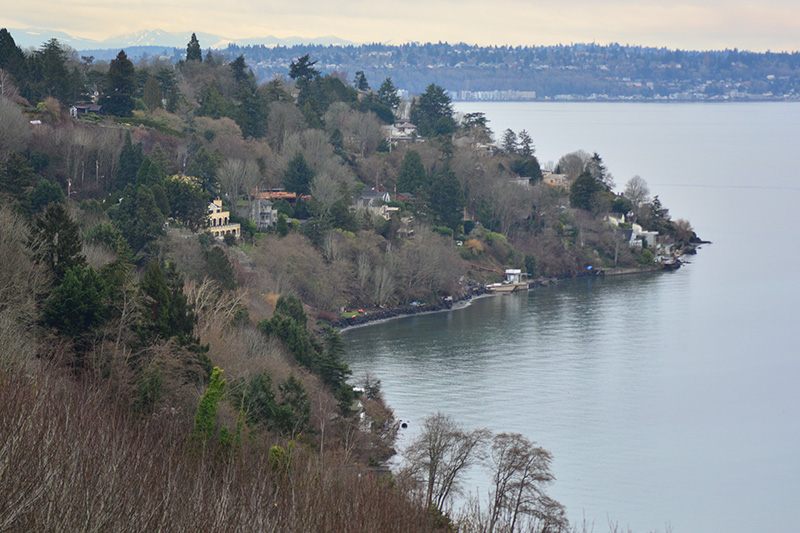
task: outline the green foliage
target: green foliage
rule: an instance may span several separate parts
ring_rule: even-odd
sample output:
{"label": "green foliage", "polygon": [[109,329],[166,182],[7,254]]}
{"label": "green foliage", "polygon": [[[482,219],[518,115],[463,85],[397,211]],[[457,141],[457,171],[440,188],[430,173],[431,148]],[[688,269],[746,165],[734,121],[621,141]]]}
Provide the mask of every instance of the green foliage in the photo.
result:
{"label": "green foliage", "polygon": [[186,181],[175,179],[165,181],[164,186],[166,197],[170,207],[169,216],[185,224],[194,231],[205,228],[207,223],[207,208],[209,200],[209,195],[203,191],[199,185]]}
{"label": "green foliage", "polygon": [[215,196],[219,194],[219,184],[217,178],[217,172],[219,168],[221,156],[217,153],[211,153],[204,146],[200,146],[192,156],[186,170],[187,175],[198,178],[204,191],[210,195]]}
{"label": "green foliage", "polygon": [[289,233],[289,227],[287,221],[287,217],[285,213],[280,213],[277,220],[276,227],[276,231],[280,237],[284,237]]}
{"label": "green foliage", "polygon": [[433,137],[439,135],[447,135],[456,131],[456,125],[453,117],[454,113],[452,108],[451,99],[443,88],[435,84],[431,83],[423,94],[412,103],[410,119],[417,126],[418,132],[425,137]]}
{"label": "green foliage", "polygon": [[214,434],[215,424],[215,418],[218,406],[223,396],[226,382],[221,376],[223,371],[215,366],[212,371],[210,383],[205,393],[199,402],[195,417],[193,437],[200,442],[209,442]]}
{"label": "green foliage", "polygon": [[294,192],[305,195],[310,194],[310,184],[314,177],[314,173],[301,152],[297,152],[289,162],[283,177],[283,182],[287,191]]}
{"label": "green foliage", "polygon": [[456,231],[463,217],[463,211],[465,204],[465,197],[463,191],[454,171],[446,164],[434,177],[429,196],[430,196],[429,205],[437,221],[455,231]]}
{"label": "green foliage", "polygon": [[45,325],[55,328],[61,334],[76,339],[82,335],[90,333],[102,325],[107,317],[107,309],[108,305],[106,299],[108,287],[101,277],[90,267],[77,265],[67,269],[60,284],[53,290],[44,305],[43,318]]}
{"label": "green foliage", "polygon": [[236,286],[236,279],[234,275],[233,268],[227,256],[221,247],[215,246],[204,253],[206,263],[205,268],[205,275],[216,281],[222,290],[233,290]]}
{"label": "green foliage", "polygon": [[387,76],[381,84],[378,90],[378,102],[390,108],[393,112],[397,110],[401,102],[399,97],[397,94],[397,90],[391,78]]}
{"label": "green foliage", "polygon": [[158,81],[154,76],[149,76],[144,87],[142,99],[150,112],[162,107],[162,103],[161,92]]}
{"label": "green foliage", "polygon": [[535,277],[537,273],[537,265],[535,256],[531,254],[525,254],[525,267],[526,271],[531,278]]}
{"label": "green foliage", "polygon": [[180,346],[188,346],[197,353],[204,350],[198,347],[198,339],[192,335],[198,318],[183,292],[183,278],[176,268],[174,263],[170,263],[165,271],[156,260],[152,260],[149,264],[139,286],[142,293],[145,297],[145,301],[142,307],[142,323],[139,330],[139,334],[143,341],[150,342],[156,339],[165,339],[176,338]]}
{"label": "green foliage", "polygon": [[134,402],[134,410],[141,414],[151,413],[154,409],[156,404],[161,397],[163,380],[160,372],[158,368],[149,368],[141,376],[137,384]]}
{"label": "green foliage", "polygon": [[430,229],[436,233],[437,233],[444,236],[452,238],[454,233],[453,229],[450,228],[446,226],[434,226]]}
{"label": "green foliage", "polygon": [[202,62],[202,52],[200,44],[197,38],[195,33],[192,33],[189,43],[187,45],[186,57],[186,61],[193,61]]}
{"label": "green foliage", "polygon": [[198,99],[200,103],[200,107],[196,111],[196,116],[205,116],[217,119],[224,117],[230,117],[234,115],[232,102],[225,98],[216,85],[212,84],[204,89],[200,94]]}
{"label": "green foliage", "polygon": [[570,191],[570,203],[572,207],[587,210],[591,210],[595,203],[596,199],[596,194],[602,190],[601,184],[595,179],[589,171],[584,171],[578,177],[571,186]]}
{"label": "green foliage", "polygon": [[364,72],[360,70],[355,73],[354,81],[353,83],[356,89],[360,91],[369,91],[370,87]]}
{"label": "green foliage", "polygon": [[419,194],[427,189],[428,183],[427,174],[423,165],[420,154],[415,150],[408,150],[402,160],[397,180],[397,188],[398,192],[409,192],[415,194]]}
{"label": "green foliage", "polygon": [[50,204],[57,203],[64,203],[65,197],[62,187],[56,183],[51,182],[46,179],[41,179],[31,193],[30,198],[31,208],[34,213],[39,212]]}
{"label": "green foliage", "polygon": [[654,261],[654,253],[649,249],[646,248],[641,251],[641,253],[637,255],[637,261],[640,265],[645,266],[652,266]]}
{"label": "green foliage", "polygon": [[119,158],[119,167],[114,181],[116,190],[123,190],[127,185],[135,183],[136,178],[138,171],[144,160],[143,148],[141,143],[133,145],[131,139],[130,131],[127,131],[123,142],[123,146]]}
{"label": "green foliage", "polygon": [[94,243],[104,245],[124,260],[130,260],[131,250],[122,232],[109,222],[102,222],[91,227],[85,234],[84,239],[87,243]]}
{"label": "green foliage", "polygon": [[48,266],[55,276],[60,280],[68,270],[74,267],[85,264],[85,259],[82,253],[82,243],[78,226],[64,204],[54,203],[48,206],[43,214],[34,221],[34,238],[38,239],[42,246],[39,260]]}
{"label": "green foliage", "polygon": [[136,89],[135,69],[133,64],[127,57],[123,49],[118,54],[115,59],[110,62],[107,80],[105,98],[103,102],[103,109],[105,113],[121,117],[127,117],[131,116],[135,105],[134,100],[134,96]]}
{"label": "green foliage", "polygon": [[153,192],[144,185],[133,186],[129,185],[125,189],[119,204],[109,209],[109,214],[114,224],[124,235],[134,253],[140,252],[151,242],[165,233],[163,225],[166,218],[159,208]]}

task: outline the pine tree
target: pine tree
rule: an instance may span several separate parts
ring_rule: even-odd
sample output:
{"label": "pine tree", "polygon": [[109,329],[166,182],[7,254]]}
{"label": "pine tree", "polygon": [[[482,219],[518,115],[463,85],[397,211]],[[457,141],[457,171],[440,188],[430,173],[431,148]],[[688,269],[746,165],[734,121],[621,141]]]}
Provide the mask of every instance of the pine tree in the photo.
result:
{"label": "pine tree", "polygon": [[136,78],[134,65],[128,58],[124,50],[121,50],[118,54],[115,59],[110,62],[107,78],[107,82],[106,97],[104,105],[104,111],[109,114],[121,117],[127,117],[132,116],[132,112],[134,108],[134,95],[136,88]]}
{"label": "pine tree", "polygon": [[396,185],[399,192],[410,192],[414,194],[418,194],[424,191],[427,186],[427,176],[419,153],[415,150],[410,150],[406,152],[401,164]]}
{"label": "pine tree", "polygon": [[310,185],[314,177],[314,173],[307,163],[302,153],[298,151],[293,158],[289,161],[287,169],[284,174],[283,181],[285,187],[287,191],[293,192],[300,194],[306,195],[310,194]]}
{"label": "pine tree", "polygon": [[34,237],[42,242],[42,251],[41,262],[46,263],[58,279],[63,278],[67,270],[85,264],[85,258],[82,254],[82,243],[78,225],[72,218],[66,206],[60,203],[51,203],[42,215],[36,219]]}
{"label": "pine tree", "polygon": [[463,211],[465,204],[465,199],[463,191],[454,171],[449,166],[445,166],[441,171],[437,172],[430,190],[430,207],[438,222],[456,231],[463,217]]}
{"label": "pine tree", "polygon": [[202,62],[202,51],[198,40],[195,33],[192,33],[189,43],[187,45],[186,61],[195,61]]}

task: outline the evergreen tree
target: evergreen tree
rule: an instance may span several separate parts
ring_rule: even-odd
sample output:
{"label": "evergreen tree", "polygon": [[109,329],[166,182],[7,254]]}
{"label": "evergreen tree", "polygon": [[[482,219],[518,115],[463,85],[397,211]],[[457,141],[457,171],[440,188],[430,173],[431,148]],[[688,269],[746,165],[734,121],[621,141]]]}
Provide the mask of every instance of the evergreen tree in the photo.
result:
{"label": "evergreen tree", "polygon": [[121,117],[127,117],[132,116],[132,112],[134,108],[134,95],[136,91],[136,72],[133,64],[128,58],[124,50],[121,50],[118,54],[115,59],[110,62],[107,78],[106,97],[104,103],[104,111],[109,114]]}
{"label": "evergreen tree", "polygon": [[187,174],[196,178],[199,180],[204,191],[210,195],[215,196],[219,194],[219,185],[217,177],[217,172],[220,162],[220,158],[218,153],[212,153],[207,150],[205,146],[201,146],[192,156],[186,170]]}
{"label": "evergreen tree", "polygon": [[170,207],[170,211],[169,216],[185,224],[195,231],[206,226],[207,218],[207,207],[209,203],[209,196],[202,191],[201,187],[195,184],[177,179],[170,179],[165,181],[164,186],[165,193]]}
{"label": "evergreen tree", "polygon": [[66,200],[63,190],[59,184],[51,182],[46,179],[41,179],[30,194],[31,208],[33,213],[39,212],[52,203],[62,203]]}
{"label": "evergreen tree", "polygon": [[595,203],[597,193],[602,190],[602,186],[592,175],[588,170],[584,170],[572,184],[570,190],[570,203],[573,207],[587,210],[591,210]]}
{"label": "evergreen tree", "polygon": [[454,120],[451,99],[443,88],[435,84],[431,83],[423,94],[418,97],[412,104],[411,113],[411,121],[416,124],[420,135],[427,137],[434,137],[440,135],[447,135],[455,131],[456,125]]}
{"label": "evergreen tree", "polygon": [[134,145],[132,143],[130,131],[126,131],[122,149],[119,158],[118,170],[114,181],[116,190],[123,190],[127,185],[135,183],[138,171],[144,160],[143,148],[141,142]]}
{"label": "evergreen tree", "polygon": [[40,260],[48,266],[58,279],[62,279],[68,269],[85,264],[85,258],[82,254],[82,243],[78,225],[72,218],[66,206],[60,203],[52,203],[46,208],[44,213],[34,221],[34,238],[39,240],[42,245]]}
{"label": "evergreen tree", "polygon": [[518,140],[519,154],[524,158],[530,158],[534,155],[535,149],[533,145],[532,139],[527,131],[523,129],[518,136]]}
{"label": "evergreen tree", "polygon": [[144,85],[143,94],[143,100],[149,111],[152,112],[157,109],[162,107],[162,101],[161,90],[157,79],[150,75]]}
{"label": "evergreen tree", "polygon": [[518,143],[517,136],[513,130],[507,129],[503,134],[502,147],[503,151],[509,154],[516,154],[518,149]]}
{"label": "evergreen tree", "polygon": [[360,91],[369,91],[370,87],[365,74],[364,71],[357,71],[355,74],[354,81],[353,83],[355,88]]}
{"label": "evergreen tree", "polygon": [[414,194],[419,194],[425,191],[428,183],[426,173],[419,153],[415,150],[408,150],[405,155],[401,163],[396,186],[399,192],[410,192]]}
{"label": "evergreen tree", "polygon": [[233,290],[236,286],[236,280],[232,266],[227,256],[222,248],[218,246],[215,246],[204,253],[206,263],[205,274],[210,278],[216,281],[222,290]]}
{"label": "evergreen tree", "polygon": [[284,237],[288,234],[289,230],[287,221],[287,217],[284,213],[280,213],[277,220],[276,227],[276,231],[280,237]]}
{"label": "evergreen tree", "polygon": [[13,38],[5,27],[0,30],[0,68],[8,73],[13,77],[16,84],[21,85],[26,76],[25,58],[24,54],[19,46],[17,46]]}
{"label": "evergreen tree", "polygon": [[186,61],[195,61],[202,62],[202,52],[200,44],[197,38],[195,33],[192,33],[189,43],[187,44]]}
{"label": "evergreen tree", "polygon": [[378,100],[381,104],[385,105],[394,111],[397,111],[401,102],[399,97],[397,94],[397,90],[391,78],[387,76],[378,89]]}
{"label": "evergreen tree", "polygon": [[442,170],[436,173],[430,192],[430,200],[429,205],[438,222],[456,231],[463,217],[463,211],[465,204],[465,199],[463,191],[454,171],[447,164]]}
{"label": "evergreen tree", "polygon": [[43,318],[45,325],[56,328],[61,334],[77,339],[84,334],[90,333],[105,322],[108,310],[107,297],[108,287],[101,277],[91,268],[78,264],[66,270],[62,281],[51,293],[44,305]]}
{"label": "evergreen tree", "polygon": [[130,185],[125,188],[120,203],[109,210],[109,214],[114,224],[124,235],[134,253],[140,252],[144,247],[157,238],[164,234],[164,229],[163,225],[166,217],[161,211],[151,190],[143,185]]}
{"label": "evergreen tree", "polygon": [[310,194],[310,185],[314,177],[314,173],[307,163],[302,153],[298,151],[293,158],[289,161],[287,169],[284,173],[283,182],[287,191],[293,192],[300,194],[306,195]]}

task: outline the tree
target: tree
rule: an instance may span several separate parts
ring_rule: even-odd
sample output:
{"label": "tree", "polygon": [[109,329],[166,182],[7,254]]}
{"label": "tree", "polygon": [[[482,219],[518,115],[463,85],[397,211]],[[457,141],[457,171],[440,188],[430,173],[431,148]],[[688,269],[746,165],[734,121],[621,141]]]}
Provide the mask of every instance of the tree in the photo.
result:
{"label": "tree", "polygon": [[572,184],[570,190],[570,203],[573,207],[587,210],[591,210],[595,203],[595,197],[598,192],[602,190],[602,186],[592,175],[589,171],[583,171]]}
{"label": "tree", "polygon": [[535,150],[532,139],[527,131],[523,129],[518,135],[518,139],[519,153],[522,157],[527,159],[533,157]]}
{"label": "tree", "polygon": [[602,159],[596,151],[586,163],[585,168],[605,191],[611,191],[614,186],[613,176],[609,173]]}
{"label": "tree", "polygon": [[5,27],[0,30],[0,69],[9,73],[17,84],[22,84],[25,73],[25,57],[21,48],[17,46],[13,38]]}
{"label": "tree", "polygon": [[405,155],[401,163],[396,185],[399,192],[410,192],[417,195],[427,187],[427,175],[420,156],[419,152],[415,150],[408,150]]}
{"label": "tree", "polygon": [[135,253],[141,251],[147,244],[164,234],[164,222],[167,216],[162,213],[151,190],[143,185],[130,185],[125,188],[120,203],[109,210],[109,215],[115,225],[123,234]]}
{"label": "tree", "polygon": [[526,529],[521,524],[527,515],[540,525],[541,531],[554,532],[566,531],[568,526],[563,507],[544,493],[544,487],[555,479],[550,470],[552,457],[550,453],[519,434],[513,433],[502,433],[493,437],[489,463],[492,469],[492,485],[490,496],[488,533],[498,530],[504,531],[514,531]]}
{"label": "tree", "polygon": [[53,203],[48,206],[43,214],[35,220],[34,237],[42,243],[41,256],[41,261],[47,265],[58,279],[62,279],[68,269],[85,264],[85,258],[82,254],[82,243],[78,225],[72,218],[66,206],[60,203]]}
{"label": "tree", "polygon": [[209,200],[208,195],[196,184],[181,180],[175,179],[165,180],[164,189],[170,209],[169,216],[187,225],[194,231],[205,227],[207,222],[207,208]]}
{"label": "tree", "polygon": [[412,122],[416,124],[420,135],[427,137],[432,137],[449,134],[455,131],[456,127],[453,114],[451,99],[443,88],[435,84],[431,83],[423,94],[418,97],[412,104],[410,117]]}
{"label": "tree", "polygon": [[287,191],[293,192],[300,194],[306,195],[310,193],[310,187],[315,174],[313,170],[308,165],[302,153],[299,150],[289,162],[283,177],[283,182]]}
{"label": "tree", "polygon": [[194,328],[197,322],[197,317],[183,290],[183,277],[177,270],[174,263],[169,263],[165,271],[156,259],[150,261],[139,287],[145,300],[142,310],[143,325],[140,330],[140,336],[146,341],[151,342],[156,339],[166,340],[172,338],[176,338],[180,346],[184,346],[196,343],[197,339],[193,337]]}
{"label": "tree", "polygon": [[197,38],[195,33],[192,33],[189,43],[187,44],[186,61],[193,61],[202,62],[202,52],[200,44]]}
{"label": "tree", "polygon": [[291,79],[296,80],[300,83],[306,84],[319,77],[320,75],[319,71],[313,68],[317,61],[310,61],[310,54],[307,54],[290,63],[289,75]]}
{"label": "tree", "polygon": [[623,194],[631,202],[634,213],[638,216],[639,211],[642,206],[649,201],[650,190],[645,180],[637,175],[630,179],[627,183]]}
{"label": "tree", "polygon": [[193,435],[200,443],[209,442],[214,434],[215,424],[215,418],[218,406],[223,396],[226,380],[221,378],[223,371],[215,366],[211,374],[211,379],[207,389],[200,401],[195,416],[195,421]]}
{"label": "tree", "polygon": [[451,495],[458,492],[460,483],[469,468],[483,459],[485,452],[484,448],[490,438],[490,432],[484,428],[467,432],[450,417],[441,413],[437,413],[424,418],[422,432],[406,449],[403,454],[407,466],[405,471],[424,486],[424,502],[442,512]]}
{"label": "tree", "polygon": [[353,84],[356,89],[360,91],[369,91],[370,87],[365,74],[364,71],[356,71]]}
{"label": "tree", "polygon": [[378,102],[388,107],[393,111],[397,111],[401,102],[400,98],[397,94],[397,90],[391,78],[387,76],[381,84],[378,90]]}
{"label": "tree", "polygon": [[429,205],[438,222],[456,231],[463,217],[463,211],[465,204],[465,197],[463,191],[454,171],[447,164],[443,169],[436,173],[429,193],[430,197]]}
{"label": "tree", "polygon": [[105,112],[112,115],[123,117],[131,116],[134,108],[134,96],[136,89],[136,82],[135,69],[133,64],[128,58],[124,50],[121,50],[118,54],[115,59],[110,62],[109,69],[107,75],[106,97],[104,107]]}
{"label": "tree", "polygon": [[145,83],[143,91],[143,100],[149,111],[152,112],[157,109],[162,107],[162,101],[161,90],[157,79],[150,75]]}
{"label": "tree", "polygon": [[46,325],[55,328],[62,334],[77,340],[81,335],[90,333],[106,321],[108,307],[106,298],[108,287],[101,277],[91,268],[79,264],[66,270],[61,282],[51,293],[44,305],[43,320]]}
{"label": "tree", "polygon": [[126,131],[122,149],[119,156],[119,160],[118,169],[114,180],[116,189],[121,190],[130,184],[134,184],[138,171],[144,160],[143,147],[142,143],[133,144],[132,141],[130,131]]}
{"label": "tree", "polygon": [[505,153],[512,154],[516,154],[518,149],[518,144],[517,135],[510,129],[504,130],[501,147]]}
{"label": "tree", "polygon": [[219,191],[219,186],[217,174],[220,163],[220,157],[218,152],[213,153],[207,150],[203,145],[192,155],[185,173],[198,179],[204,191],[212,196],[216,196]]}
{"label": "tree", "polygon": [[24,149],[30,136],[30,126],[27,119],[23,113],[21,108],[9,99],[4,97],[0,96],[0,165],[13,153]]}

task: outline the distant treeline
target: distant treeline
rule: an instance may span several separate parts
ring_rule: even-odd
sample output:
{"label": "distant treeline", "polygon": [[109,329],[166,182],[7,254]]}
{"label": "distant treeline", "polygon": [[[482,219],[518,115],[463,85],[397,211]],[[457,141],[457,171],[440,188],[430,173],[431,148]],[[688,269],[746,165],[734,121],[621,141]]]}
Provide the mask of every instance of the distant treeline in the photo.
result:
{"label": "distant treeline", "polygon": [[[576,98],[705,100],[709,99],[797,99],[800,95],[800,53],[757,53],[737,50],[691,51],[636,46],[583,44],[521,47],[502,46],[488,47],[463,44],[434,43],[398,45],[371,44],[358,46],[299,45],[290,47],[246,46],[231,45],[217,53],[233,58],[242,54],[261,82],[285,74],[292,60],[307,54],[319,60],[318,68],[326,73],[337,72],[351,75],[362,70],[370,81],[391,77],[399,89],[418,95],[432,82],[442,86],[457,98],[472,99],[510,99],[513,95],[475,93],[501,91],[535,92],[535,99]],[[185,51],[180,49],[168,50],[163,47],[137,47],[136,51],[128,50],[128,54],[170,55],[177,61]],[[103,51],[92,51],[100,59]],[[520,96],[530,100],[530,94]]]}

